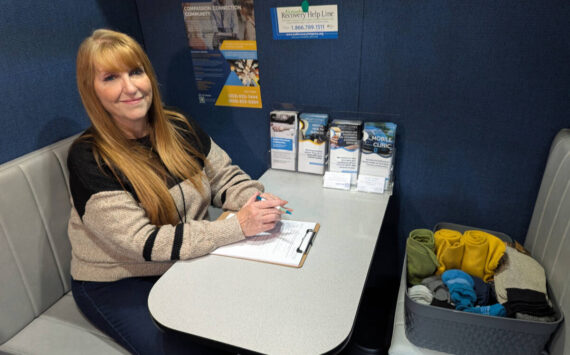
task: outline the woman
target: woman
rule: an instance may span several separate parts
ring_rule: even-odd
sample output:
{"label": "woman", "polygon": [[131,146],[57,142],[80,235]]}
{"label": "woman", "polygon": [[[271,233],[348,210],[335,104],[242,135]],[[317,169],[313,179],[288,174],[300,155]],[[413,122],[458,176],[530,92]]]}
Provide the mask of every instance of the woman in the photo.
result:
{"label": "woman", "polygon": [[[131,352],[153,354],[186,352],[197,347],[182,336],[167,331],[162,333],[154,324],[147,308],[148,293],[154,283],[176,260],[193,258],[207,254],[219,246],[238,241],[273,228],[280,219],[281,212],[274,207],[284,206],[287,202],[263,192],[263,186],[234,165],[226,153],[196,124],[179,112],[162,107],[156,78],[148,58],[137,42],[127,35],[109,30],[97,30],[80,45],[77,58],[77,84],[84,106],[93,125],[70,147],[68,162],[70,185],[73,203],[68,230],[72,248],[71,274],[73,295],[81,311],[99,328]],[[238,211],[233,218],[211,222],[207,220],[207,208],[211,203],[225,209]],[[266,201],[255,201],[260,194]]]}

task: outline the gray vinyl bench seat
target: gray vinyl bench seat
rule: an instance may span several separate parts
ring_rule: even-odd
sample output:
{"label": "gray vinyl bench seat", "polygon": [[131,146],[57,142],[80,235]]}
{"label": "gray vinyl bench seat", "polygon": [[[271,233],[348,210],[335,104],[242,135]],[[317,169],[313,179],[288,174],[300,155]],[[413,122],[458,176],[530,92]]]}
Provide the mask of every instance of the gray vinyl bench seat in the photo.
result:
{"label": "gray vinyl bench seat", "polygon": [[67,235],[67,223],[71,207],[66,162],[68,148],[75,137],[71,137],[0,166],[0,354],[129,354],[124,349],[89,323],[78,310],[70,290],[70,275],[69,270],[71,249]]}

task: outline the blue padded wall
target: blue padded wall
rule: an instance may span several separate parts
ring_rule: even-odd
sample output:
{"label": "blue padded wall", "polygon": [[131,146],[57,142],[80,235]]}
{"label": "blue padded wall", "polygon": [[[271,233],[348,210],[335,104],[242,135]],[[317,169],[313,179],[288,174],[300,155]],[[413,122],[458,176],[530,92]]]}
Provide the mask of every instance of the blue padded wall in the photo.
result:
{"label": "blue padded wall", "polygon": [[[272,37],[269,10],[277,6],[298,6],[301,1],[255,1],[263,110],[199,106],[179,0],[137,0],[146,47],[164,86],[164,98],[167,103],[179,106],[191,113],[246,171],[257,178],[267,166],[268,132],[267,116],[273,104],[280,102],[326,106],[332,110],[392,113],[399,126],[397,142],[396,184],[386,222],[395,226],[384,230],[380,248],[381,260],[376,267],[397,273],[407,235],[412,228],[429,227],[440,221],[448,221],[503,231],[522,242],[526,233],[551,141],[558,130],[570,126],[570,102],[568,94],[570,75],[569,4],[561,2],[479,1],[464,3],[453,1],[379,1],[373,0],[337,1],[340,15],[338,40],[274,41]],[[310,1],[310,5],[327,4],[331,1]]]}
{"label": "blue padded wall", "polygon": [[79,132],[88,126],[88,120],[81,103],[75,84],[75,56],[80,42],[96,28],[105,27],[116,29],[129,33],[136,38],[142,39],[135,1],[114,1],[110,0],[88,1],[65,0],[54,2],[43,2],[24,0],[6,0],[0,2],[0,32],[2,36],[0,40],[0,106],[2,110],[0,117],[0,164]]}
{"label": "blue padded wall", "polygon": [[[180,107],[193,115],[235,161],[255,178],[268,167],[268,112],[279,102],[324,106],[332,110],[392,113],[399,126],[397,141],[396,185],[386,223],[395,225],[382,236],[381,253],[388,259],[376,267],[397,270],[391,258],[402,254],[405,239],[412,228],[431,226],[438,221],[449,221],[500,230],[522,242],[527,229],[551,141],[560,128],[570,126],[570,101],[568,91],[570,80],[570,4],[563,2],[478,1],[467,3],[449,1],[339,0],[339,40],[273,41],[268,9],[277,6],[298,6],[300,1],[257,0],[255,5],[263,110],[199,106],[179,0],[150,0],[78,2],[67,0],[51,3],[7,0],[0,3],[0,103],[3,108],[0,135],[0,163],[4,162],[78,132],[89,125],[75,87],[75,54],[80,41],[95,28],[108,27],[126,32],[143,42],[156,69],[165,103]],[[311,5],[331,3],[314,0]]]}
{"label": "blue padded wall", "polygon": [[561,128],[570,126],[570,36],[570,7],[568,2],[473,1],[469,2],[445,1],[365,1],[362,67],[360,109],[368,111],[390,111],[400,114],[399,122],[396,193],[399,222],[399,250],[402,255],[407,234],[412,228],[433,227],[437,222],[447,221],[491,229],[507,233],[520,242],[524,241],[551,141]]}

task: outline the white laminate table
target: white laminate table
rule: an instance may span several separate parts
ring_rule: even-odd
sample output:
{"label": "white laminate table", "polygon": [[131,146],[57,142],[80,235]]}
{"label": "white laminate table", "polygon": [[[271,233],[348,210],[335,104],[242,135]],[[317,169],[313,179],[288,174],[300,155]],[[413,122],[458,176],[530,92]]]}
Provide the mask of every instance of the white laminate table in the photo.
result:
{"label": "white laminate table", "polygon": [[350,336],[389,198],[388,194],[382,195],[322,188],[322,176],[275,170],[268,170],[260,179],[268,191],[289,201],[288,206],[294,209],[291,219],[319,222],[321,226],[302,268],[294,268],[221,256],[209,255],[191,260],[178,262],[163,275],[152,288],[148,302],[151,314],[158,323],[165,327],[241,348],[268,354],[321,354],[340,347]]}

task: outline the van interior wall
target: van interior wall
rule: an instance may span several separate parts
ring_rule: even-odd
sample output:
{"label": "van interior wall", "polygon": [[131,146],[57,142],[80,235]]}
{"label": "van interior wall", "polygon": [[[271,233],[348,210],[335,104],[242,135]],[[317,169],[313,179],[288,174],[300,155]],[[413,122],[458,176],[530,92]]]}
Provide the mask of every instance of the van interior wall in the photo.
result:
{"label": "van interior wall", "polygon": [[[556,132],[570,123],[570,101],[567,93],[570,80],[569,4],[560,2],[480,1],[459,3],[455,1],[411,1],[339,0],[339,38],[331,40],[272,40],[270,8],[285,6],[299,6],[300,1],[284,0],[255,1],[255,14],[263,109],[211,107],[198,104],[190,51],[187,43],[180,0],[137,0],[146,47],[164,86],[165,101],[189,111],[247,172],[257,178],[268,165],[268,114],[277,102],[323,106],[335,111],[354,111],[396,114],[394,120],[398,124],[395,191],[390,206],[391,228],[384,229],[372,275],[385,273],[398,275],[408,233],[415,228],[431,228],[438,222],[447,221],[501,231],[523,243],[550,145]],[[309,5],[330,4],[324,0],[312,0]]]}
{"label": "van interior wall", "polygon": [[[9,0],[0,4],[0,102],[3,108],[0,135],[0,162],[4,162],[81,131],[89,125],[75,86],[75,57],[78,45],[94,28],[107,27],[127,32],[143,43],[156,69],[165,103],[179,107],[194,116],[212,137],[255,179],[268,167],[268,114],[277,102],[324,106],[331,110],[391,113],[398,125],[395,190],[371,275],[398,275],[407,235],[413,228],[430,228],[441,220],[498,230],[523,243],[551,141],[559,129],[569,126],[570,40],[570,4],[563,2],[478,1],[461,4],[455,1],[411,1],[339,0],[339,39],[281,41],[273,40],[269,8],[301,5],[299,0],[255,0],[255,13],[263,109],[212,107],[198,104],[192,64],[179,0],[146,0],[37,3]],[[323,0],[311,0],[311,6],[331,3]]]}
{"label": "van interior wall", "polygon": [[115,1],[110,0],[82,1],[64,0],[47,2],[7,0],[0,2],[0,105],[2,112],[0,119],[0,164],[77,133],[86,128],[89,123],[76,88],[75,79],[75,61],[77,50],[81,41],[95,29],[105,27],[127,32],[142,41],[135,0]]}

